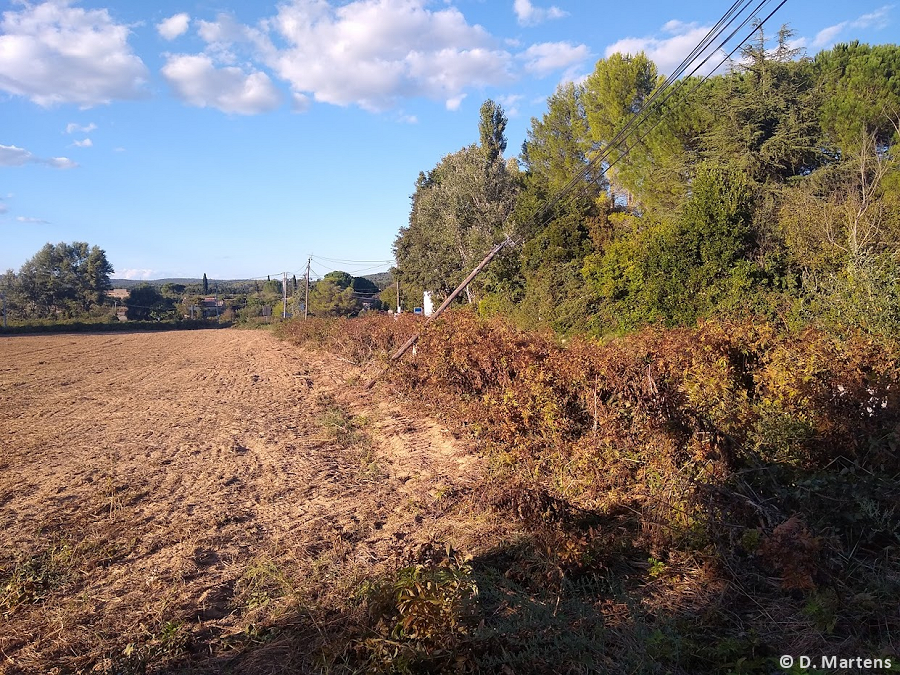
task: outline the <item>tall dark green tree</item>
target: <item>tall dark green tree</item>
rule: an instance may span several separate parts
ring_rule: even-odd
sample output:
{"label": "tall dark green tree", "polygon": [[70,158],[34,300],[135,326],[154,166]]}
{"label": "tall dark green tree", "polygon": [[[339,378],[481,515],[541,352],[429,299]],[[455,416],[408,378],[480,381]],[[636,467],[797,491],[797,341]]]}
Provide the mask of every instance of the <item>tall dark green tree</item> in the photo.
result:
{"label": "tall dark green tree", "polygon": [[492,100],[488,99],[482,105],[480,109],[479,132],[481,149],[485,152],[489,163],[501,157],[507,146],[505,131],[508,120],[503,108]]}
{"label": "tall dark green tree", "polygon": [[796,60],[797,52],[790,48],[792,32],[784,27],[778,33],[776,46],[770,50],[761,28],[754,41],[743,49],[744,60],[734,73],[717,79],[710,93],[713,106],[718,112],[711,127],[702,137],[705,158],[719,164],[726,164],[745,173],[757,183],[772,186],[781,184],[793,177],[807,173],[821,164],[827,158],[823,155],[818,115],[820,89],[815,85],[814,70],[809,59]]}
{"label": "tall dark green tree", "polygon": [[202,290],[204,295],[208,295],[209,289],[208,281],[206,273],[203,274],[202,283]]}
{"label": "tall dark green tree", "polygon": [[[589,161],[588,153],[592,145],[583,99],[584,87],[570,82],[559,86],[556,91],[547,101],[548,110],[540,119],[532,118],[526,141],[523,146],[522,159],[528,172],[544,182],[551,193],[557,192],[579,173],[585,170]],[[606,187],[602,167],[597,166],[585,177],[581,184],[595,193]]]}
{"label": "tall dark green tree", "polygon": [[692,196],[675,222],[638,223],[632,216],[634,230],[616,241],[600,254],[588,258],[583,273],[607,306],[607,329],[621,327],[632,328],[642,323],[662,320],[671,325],[689,324],[722,304],[745,302],[754,282],[756,269],[751,259],[754,244],[751,193],[744,174],[703,164],[698,171],[692,185]]}

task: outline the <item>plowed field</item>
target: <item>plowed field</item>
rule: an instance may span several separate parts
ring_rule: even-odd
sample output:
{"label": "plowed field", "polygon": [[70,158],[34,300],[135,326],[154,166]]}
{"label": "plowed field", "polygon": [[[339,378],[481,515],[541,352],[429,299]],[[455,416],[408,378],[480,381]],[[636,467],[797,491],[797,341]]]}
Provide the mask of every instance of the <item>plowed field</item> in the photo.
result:
{"label": "plowed field", "polygon": [[207,330],[158,333],[0,337],[0,672],[130,672],[180,660],[210,668],[240,668],[254,623],[272,622],[302,599],[352,594],[357,582],[393,565],[427,542],[470,543],[479,533],[447,504],[479,478],[479,460],[459,446],[439,422],[410,415],[383,389],[363,390],[369,374],[332,356],[297,350],[264,331]]}

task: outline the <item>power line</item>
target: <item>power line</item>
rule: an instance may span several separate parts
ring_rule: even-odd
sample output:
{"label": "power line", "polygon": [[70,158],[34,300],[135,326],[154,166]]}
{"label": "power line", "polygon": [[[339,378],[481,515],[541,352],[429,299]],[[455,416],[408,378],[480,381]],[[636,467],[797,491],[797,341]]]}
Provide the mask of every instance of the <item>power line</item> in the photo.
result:
{"label": "power line", "polygon": [[[684,80],[679,80],[689,66],[721,36],[753,2],[753,0],[740,0],[735,3],[673,72],[650,96],[639,111],[633,114],[626,124],[605,146],[602,151],[581,169],[543,206],[538,209],[532,217],[544,224],[551,209],[587,176],[590,171],[607,160],[614,150],[625,144],[630,138],[636,134],[639,127],[677,91],[684,87]],[[762,8],[773,0],[761,0],[754,10],[691,72],[690,77],[731,40],[737,32],[753,19]],[[786,0],[782,1],[754,30],[760,28],[785,4]],[[720,64],[717,68],[751,37],[752,33],[738,44]],[[657,103],[657,99],[670,88],[675,89]],[[625,151],[615,161],[619,161],[632,149],[626,146]]]}
{"label": "power line", "polygon": [[322,262],[326,262],[346,264],[368,264],[377,263],[388,264],[393,263],[393,260],[350,260],[329,258],[322,256],[312,256],[313,258]]}
{"label": "power line", "polygon": [[[740,48],[748,41],[753,34],[757,31],[785,4],[787,0],[781,0],[780,4],[762,21],[758,25],[754,27],[753,31],[736,46],[722,59],[716,67],[698,81],[682,98],[683,101],[688,98],[701,86]],[[629,150],[638,144],[665,120],[665,117],[659,117],[646,132],[641,135],[633,145],[607,166],[607,170],[611,168],[627,155]],[[739,30],[747,25],[753,17],[752,15],[745,19],[742,23],[732,34],[728,39],[732,36]],[[690,77],[701,67],[705,64],[709,57],[708,57],[688,76]],[[760,7],[768,3],[770,0],[765,0]],[[670,98],[667,96],[660,105]]]}

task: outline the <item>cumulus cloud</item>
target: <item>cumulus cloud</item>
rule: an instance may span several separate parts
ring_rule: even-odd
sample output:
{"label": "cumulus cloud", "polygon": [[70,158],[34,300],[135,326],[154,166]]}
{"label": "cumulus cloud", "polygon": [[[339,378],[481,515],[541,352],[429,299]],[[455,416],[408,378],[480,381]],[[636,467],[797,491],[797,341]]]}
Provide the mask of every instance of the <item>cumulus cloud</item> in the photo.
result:
{"label": "cumulus cloud", "polygon": [[0,28],[0,89],[12,94],[26,97],[44,107],[62,103],[73,103],[86,108],[119,99],[134,99],[143,96],[147,72],[145,65],[132,51],[128,43],[129,28],[114,22],[106,9],[91,10],[71,6],[71,0],[49,0],[40,4],[23,3],[21,10],[3,12]]}
{"label": "cumulus cloud", "polygon": [[32,217],[19,216],[15,218],[18,222],[32,224],[49,224],[49,222],[43,219]]}
{"label": "cumulus cloud", "polygon": [[881,30],[888,26],[890,22],[889,15],[894,5],[886,5],[870,13],[865,14],[854,20],[844,21],[820,30],[810,44],[813,49],[824,49],[833,45],[836,41],[837,36],[849,28],[854,29],[870,29]]}
{"label": "cumulus cloud", "polygon": [[567,42],[547,42],[533,45],[519,55],[525,62],[524,66],[526,71],[539,77],[544,77],[553,72],[569,68],[586,60],[590,55],[590,49],[585,45],[573,45]]}
{"label": "cumulus cloud", "polygon": [[451,110],[464,98],[466,88],[500,84],[511,79],[512,55],[496,46],[496,41],[480,26],[468,24],[457,8],[429,9],[427,0],[356,0],[336,7],[325,0],[293,0],[278,6],[277,14],[252,27],[240,24],[229,14],[219,14],[214,21],[198,21],[198,35],[208,44],[203,54],[218,66],[239,64],[249,58],[289,84],[293,97],[293,110],[306,110],[312,100],[343,106],[356,105],[375,112],[390,109],[402,98],[425,97],[444,101]]}
{"label": "cumulus cloud", "polygon": [[206,55],[171,55],[161,72],[179,98],[191,105],[199,107],[213,107],[228,113],[250,115],[273,110],[281,104],[281,94],[266,74],[260,71],[246,72],[240,68],[231,66],[217,69],[212,58]]}
{"label": "cumulus cloud", "polygon": [[115,277],[131,280],[148,280],[152,278],[153,270],[151,269],[126,269],[117,273]]}
{"label": "cumulus cloud", "polygon": [[340,105],[355,104],[370,110],[382,110],[392,107],[400,97],[422,96],[445,101],[452,110],[466,88],[498,84],[509,80],[510,54],[495,47],[493,38],[480,26],[469,24],[459,10],[453,7],[436,10],[427,9],[424,0],[358,0],[336,8],[320,0],[295,0],[279,7],[278,14],[267,22],[267,26],[286,47],[282,49],[271,48],[264,56],[268,65],[296,91],[312,93],[314,100]]}
{"label": "cumulus cloud", "polygon": [[[672,73],[709,32],[710,26],[700,26],[695,23],[685,23],[674,20],[666,23],[661,30],[664,36],[630,37],[618,41],[608,46],[604,52],[607,57],[615,53],[629,54],[633,55],[643,51],[657,66],[660,72],[666,74]],[[719,65],[722,57],[714,57],[699,69],[698,73],[707,74]],[[708,50],[692,64],[689,71],[700,64],[709,54]]]}
{"label": "cumulus cloud", "polygon": [[92,147],[93,144],[91,138],[84,138],[86,139],[74,141],[74,147],[85,148]]}
{"label": "cumulus cloud", "polygon": [[190,16],[186,13],[178,13],[164,20],[155,26],[160,36],[169,41],[173,40],[187,32],[190,21]]}
{"label": "cumulus cloud", "polygon": [[[250,114],[272,109],[282,100],[270,77],[288,84],[292,111],[305,112],[314,101],[342,106],[354,105],[376,113],[391,109],[407,98],[426,98],[443,102],[449,111],[458,109],[470,90],[507,84],[525,73],[542,77],[556,70],[564,70],[590,56],[587,46],[559,42],[534,45],[514,56],[520,48],[492,36],[481,26],[469,23],[456,6],[435,6],[433,0],[284,0],[274,14],[252,26],[243,25],[231,13],[218,13],[214,20],[192,20],[198,35],[206,45],[200,54],[170,54],[161,72],[178,96],[191,105],[215,107],[230,112]],[[532,20],[563,15],[557,8],[542,9],[520,4],[519,9]]]}
{"label": "cumulus cloud", "polygon": [[536,25],[550,19],[558,19],[567,16],[567,12],[563,11],[554,5],[546,9],[535,7],[530,0],[514,0],[513,8],[519,23],[524,26],[531,26]]}
{"label": "cumulus cloud", "polygon": [[85,125],[80,125],[76,123],[69,123],[66,127],[66,133],[70,134],[78,132],[81,133],[89,133],[97,129],[96,124],[92,123]]}
{"label": "cumulus cloud", "polygon": [[23,166],[30,163],[47,165],[55,168],[66,169],[77,167],[77,163],[65,157],[47,158],[37,157],[27,150],[16,146],[12,146],[0,145],[0,166]]}

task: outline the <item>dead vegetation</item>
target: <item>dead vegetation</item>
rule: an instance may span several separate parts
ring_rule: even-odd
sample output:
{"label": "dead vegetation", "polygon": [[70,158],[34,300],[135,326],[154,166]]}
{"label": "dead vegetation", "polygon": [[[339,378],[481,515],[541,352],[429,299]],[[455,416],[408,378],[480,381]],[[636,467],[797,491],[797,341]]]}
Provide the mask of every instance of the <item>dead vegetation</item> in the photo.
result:
{"label": "dead vegetation", "polygon": [[12,443],[2,457],[2,525],[11,543],[0,557],[0,672],[114,673],[475,672],[550,673],[772,673],[780,653],[895,655],[898,615],[896,436],[899,372],[888,348],[862,339],[839,342],[821,334],[779,335],[764,325],[709,323],[695,330],[651,330],[604,345],[520,332],[464,313],[455,313],[424,334],[413,357],[387,371],[382,384],[369,393],[363,387],[416,328],[414,317],[289,323],[280,343],[266,333],[229,331],[154,335],[15,338],[2,344],[3,433]]}
{"label": "dead vegetation", "polygon": [[[857,334],[838,338],[820,331],[782,332],[764,323],[707,322],[695,329],[651,329],[600,345],[574,338],[563,345],[551,334],[523,333],[500,321],[482,321],[469,312],[456,312],[421,335],[415,356],[386,371],[387,386],[446,418],[459,435],[483,452],[489,463],[488,479],[470,501],[517,531],[474,560],[473,573],[501,572],[480,581],[478,627],[456,651],[473,670],[489,670],[517,649],[525,655],[513,672],[577,672],[596,669],[612,672],[773,672],[779,654],[858,653],[889,656],[897,653],[899,570],[895,557],[900,511],[898,436],[900,425],[900,373],[896,345]],[[378,365],[416,329],[412,325],[374,316],[365,321],[286,327],[288,338],[317,344],[344,354],[372,354]],[[524,601],[553,606],[552,615],[525,631],[500,623],[490,597],[513,581],[518,614]],[[548,642],[534,641],[535,634],[553,636]]]}

